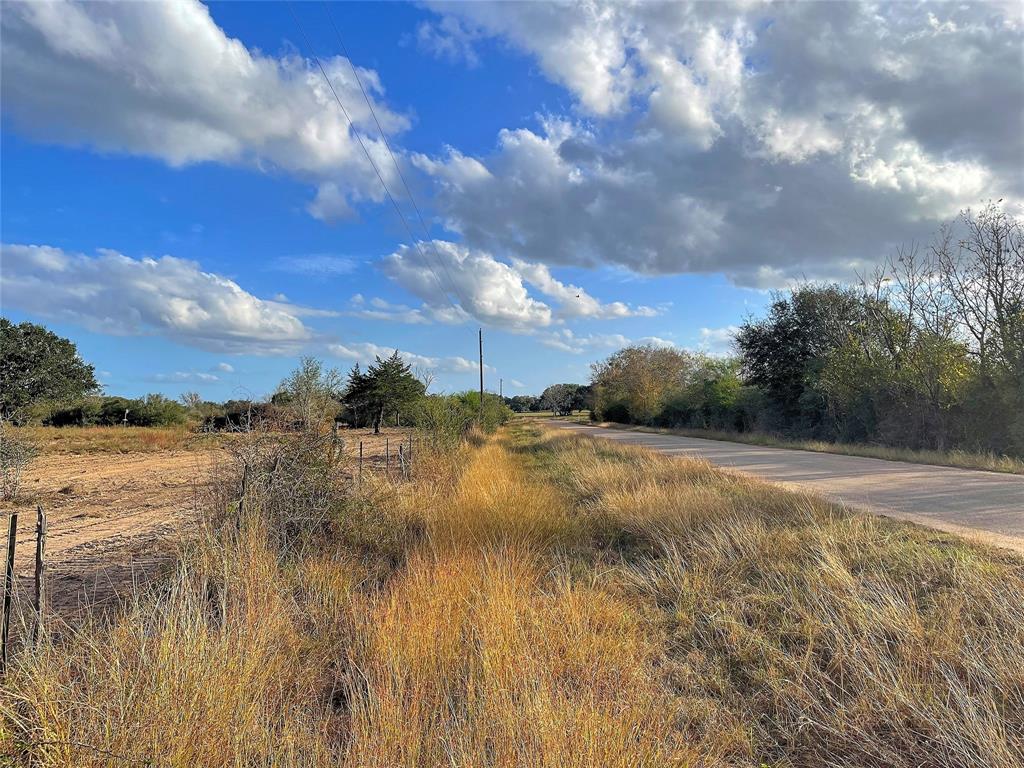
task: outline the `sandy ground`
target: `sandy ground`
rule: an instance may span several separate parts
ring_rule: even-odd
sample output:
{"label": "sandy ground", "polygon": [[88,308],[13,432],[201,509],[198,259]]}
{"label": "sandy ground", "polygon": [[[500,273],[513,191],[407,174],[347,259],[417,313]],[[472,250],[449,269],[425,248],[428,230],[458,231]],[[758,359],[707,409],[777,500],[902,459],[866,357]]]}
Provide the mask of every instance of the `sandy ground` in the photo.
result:
{"label": "sandy ground", "polygon": [[19,511],[16,566],[22,596],[30,593],[35,551],[36,504],[41,504],[47,512],[48,528],[46,543],[47,605],[53,612],[68,616],[85,604],[104,603],[133,581],[147,579],[173,559],[184,531],[197,524],[196,496],[221,448],[202,451],[176,450],[126,454],[44,455],[35,460],[24,475],[22,499],[16,504],[5,504],[3,512]]}
{"label": "sandy ground", "polygon": [[[35,549],[36,504],[41,504],[48,514],[48,531],[46,543],[46,603],[49,611],[69,618],[87,605],[105,605],[136,582],[144,582],[174,563],[179,545],[200,524],[199,497],[215,461],[232,459],[225,448],[213,444],[199,448],[74,454],[43,453],[26,470],[19,502],[0,504],[3,527],[10,512],[19,512],[16,561],[19,594],[25,601],[31,596]],[[341,471],[358,472],[359,445],[362,441],[365,471],[382,471],[388,464],[384,452],[391,452],[391,471],[398,472],[398,445],[406,446],[410,430],[390,427],[375,436],[371,430],[339,430],[344,452],[351,460]],[[5,526],[0,538],[5,548],[7,536]]]}
{"label": "sandy ground", "polygon": [[621,443],[643,446],[668,455],[703,458],[717,465],[757,476],[782,485],[814,491],[842,503],[1024,552],[1024,476],[769,447],[609,428],[551,420],[550,425]]}

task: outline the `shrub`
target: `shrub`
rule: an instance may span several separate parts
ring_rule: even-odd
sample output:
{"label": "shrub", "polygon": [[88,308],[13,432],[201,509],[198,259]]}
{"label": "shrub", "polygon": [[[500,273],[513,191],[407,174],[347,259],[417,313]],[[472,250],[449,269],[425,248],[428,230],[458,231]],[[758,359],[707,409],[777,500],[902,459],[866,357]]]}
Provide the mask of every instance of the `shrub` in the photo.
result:
{"label": "shrub", "polygon": [[35,456],[37,452],[36,448],[32,441],[16,433],[5,421],[0,421],[0,495],[5,500],[12,500],[17,498],[20,489],[22,477],[24,470]]}

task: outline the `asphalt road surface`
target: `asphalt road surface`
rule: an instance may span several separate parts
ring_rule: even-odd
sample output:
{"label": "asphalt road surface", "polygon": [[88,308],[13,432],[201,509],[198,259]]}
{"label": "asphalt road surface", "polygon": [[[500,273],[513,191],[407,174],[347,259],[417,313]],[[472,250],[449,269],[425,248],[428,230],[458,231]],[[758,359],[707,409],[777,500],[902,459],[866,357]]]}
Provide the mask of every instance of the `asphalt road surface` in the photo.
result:
{"label": "asphalt road surface", "polygon": [[908,463],[842,455],[776,448],[595,426],[552,420],[553,426],[625,444],[643,446],[667,455],[704,458],[714,464],[760,477],[773,482],[816,492],[846,504],[940,529],[1024,552],[1024,476]]}

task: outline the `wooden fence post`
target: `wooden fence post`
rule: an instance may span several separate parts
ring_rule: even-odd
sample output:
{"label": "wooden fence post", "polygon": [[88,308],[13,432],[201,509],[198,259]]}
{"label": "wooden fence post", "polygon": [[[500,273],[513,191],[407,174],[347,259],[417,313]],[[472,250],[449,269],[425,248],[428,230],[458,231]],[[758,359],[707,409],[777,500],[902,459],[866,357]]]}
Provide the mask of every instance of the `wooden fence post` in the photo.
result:
{"label": "wooden fence post", "polygon": [[389,438],[385,438],[386,460],[386,475],[390,476],[390,459],[389,442]]}
{"label": "wooden fence post", "polygon": [[41,505],[37,505],[37,519],[36,532],[37,536],[35,558],[35,585],[34,598],[35,620],[32,630],[31,639],[31,644],[34,648],[42,633],[43,617],[45,562],[45,548],[47,528],[47,521],[46,514]]}
{"label": "wooden fence post", "polygon": [[362,477],[363,471],[363,443],[361,440],[359,443],[359,454],[358,473],[358,477],[360,488],[361,486]]}
{"label": "wooden fence post", "polygon": [[18,513],[14,512],[10,517],[3,604],[2,631],[0,638],[0,675],[6,671],[8,656],[9,629],[12,597],[14,585],[14,559],[15,553]]}

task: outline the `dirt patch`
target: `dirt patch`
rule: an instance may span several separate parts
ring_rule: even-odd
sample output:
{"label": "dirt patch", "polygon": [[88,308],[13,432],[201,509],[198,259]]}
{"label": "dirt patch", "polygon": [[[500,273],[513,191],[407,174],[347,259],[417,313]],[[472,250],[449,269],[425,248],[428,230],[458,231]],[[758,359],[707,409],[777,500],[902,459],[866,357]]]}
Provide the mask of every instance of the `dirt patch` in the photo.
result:
{"label": "dirt patch", "polygon": [[105,603],[135,581],[147,580],[173,559],[184,534],[198,524],[197,495],[208,479],[211,467],[223,448],[203,451],[172,450],[156,453],[135,452],[122,454],[45,455],[36,459],[25,474],[22,497],[17,504],[4,503],[3,513],[19,511],[16,568],[22,595],[29,594],[35,547],[35,504],[42,504],[48,515],[47,558],[47,605],[51,611],[68,617],[84,605]]}

